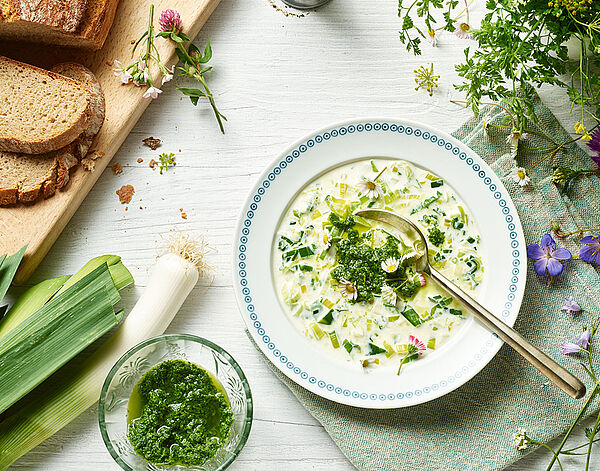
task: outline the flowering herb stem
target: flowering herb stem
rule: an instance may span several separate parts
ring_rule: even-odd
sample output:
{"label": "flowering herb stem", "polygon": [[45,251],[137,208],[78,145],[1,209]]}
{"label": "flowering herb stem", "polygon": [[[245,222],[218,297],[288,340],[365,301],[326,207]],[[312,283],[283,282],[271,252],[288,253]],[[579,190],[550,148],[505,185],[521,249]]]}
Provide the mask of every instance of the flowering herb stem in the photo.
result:
{"label": "flowering herb stem", "polygon": [[585,471],[589,471],[589,466],[591,457],[591,453],[594,441],[594,439],[600,425],[600,414],[599,414],[596,419],[595,425],[594,426],[590,434],[589,439],[587,454]]}
{"label": "flowering herb stem", "polygon": [[550,471],[555,463],[558,459],[558,455],[561,454],[563,448],[574,429],[576,425],[579,421],[594,398],[599,391],[600,386],[597,382],[595,386],[589,395],[586,401],[580,410],[564,436],[557,450],[553,453],[553,457],[546,469],[546,471]]}
{"label": "flowering herb stem", "polygon": [[202,59],[209,55],[213,55],[210,51],[210,41],[203,57],[197,58],[193,58],[179,41],[177,45],[178,56],[185,66],[181,68],[182,74],[194,78],[202,84],[204,91],[195,89],[179,88],[181,92],[188,96],[194,105],[197,104],[198,98],[203,96],[208,99],[217,120],[220,130],[224,135],[224,129],[223,120],[228,120],[217,108],[213,95],[209,88],[204,76],[204,73],[212,69],[202,67],[203,61],[197,59]]}
{"label": "flowering herb stem", "polygon": [[[508,128],[510,129],[514,129],[515,127],[515,122],[513,114],[505,107],[497,103],[491,102],[481,102],[480,104],[482,105],[486,105],[495,106],[505,111],[511,118],[512,124],[512,128]],[[458,104],[468,104],[468,102],[464,100],[461,100],[451,99],[450,102]],[[505,126],[498,125],[494,125],[500,128],[504,128]]]}
{"label": "flowering herb stem", "polygon": [[552,227],[553,231],[557,237],[562,239],[567,238],[571,236],[576,234],[581,235],[585,232],[600,232],[600,228],[592,228],[578,229],[573,231],[565,232],[561,230],[559,224],[552,220]]}

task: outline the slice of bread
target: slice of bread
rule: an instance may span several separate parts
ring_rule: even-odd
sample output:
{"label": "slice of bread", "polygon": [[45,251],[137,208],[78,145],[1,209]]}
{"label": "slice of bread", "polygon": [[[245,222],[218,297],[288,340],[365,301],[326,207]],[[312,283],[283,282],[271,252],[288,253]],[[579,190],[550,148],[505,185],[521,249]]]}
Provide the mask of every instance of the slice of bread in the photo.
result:
{"label": "slice of bread", "polygon": [[86,155],[92,140],[100,129],[104,120],[105,110],[104,96],[96,77],[84,66],[74,63],[63,63],[53,67],[53,71],[69,77],[81,83],[91,91],[91,107],[92,117],[88,126],[75,141],[60,149],[49,153],[34,155],[0,152],[0,206],[11,205],[21,202],[30,204],[36,201],[41,197],[47,198],[53,195],[57,189],[62,189],[69,182],[69,171],[79,163]]}
{"label": "slice of bread", "polygon": [[79,136],[74,142],[59,151],[58,160],[59,164],[58,171],[57,184],[58,188],[63,188],[69,180],[69,170],[78,164],[78,162],[85,158],[95,136],[99,131],[104,121],[105,115],[105,99],[100,85],[94,74],[88,69],[81,64],[69,62],[55,65],[51,70],[54,72],[77,81],[85,85],[91,92],[91,118],[88,126]]}
{"label": "slice of bread", "polygon": [[91,118],[91,92],[85,85],[55,73],[0,56],[0,151],[39,154],[54,151],[74,141],[89,125]]}
{"label": "slice of bread", "polygon": [[114,19],[119,0],[36,0],[35,2],[19,0],[0,0],[0,38],[8,40],[23,41],[73,47],[90,50],[99,50],[105,42]]}
{"label": "slice of bread", "polygon": [[10,205],[18,202],[31,203],[35,201],[41,196],[47,198],[55,194],[58,165],[56,157],[52,155],[28,155],[24,157],[20,154],[0,151],[0,205]]}

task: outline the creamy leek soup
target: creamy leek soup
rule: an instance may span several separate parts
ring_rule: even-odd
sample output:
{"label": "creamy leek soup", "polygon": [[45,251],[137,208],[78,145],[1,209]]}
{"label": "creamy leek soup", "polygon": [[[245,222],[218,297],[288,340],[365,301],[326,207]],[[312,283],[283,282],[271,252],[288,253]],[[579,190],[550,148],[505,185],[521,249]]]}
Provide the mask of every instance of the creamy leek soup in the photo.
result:
{"label": "creamy leek soup", "polygon": [[479,250],[480,237],[476,226],[465,205],[443,179],[422,168],[401,160],[373,158],[347,164],[325,173],[304,187],[282,218],[274,240],[272,267],[275,286],[284,309],[296,327],[312,342],[324,351],[365,368],[394,366],[400,374],[401,366],[431,354],[459,329],[466,316],[464,309],[426,275],[416,270],[416,253],[412,243],[399,232],[380,223],[352,215],[358,208],[377,208],[390,210],[409,218],[419,226],[428,239],[430,264],[452,281],[476,297],[484,270]]}

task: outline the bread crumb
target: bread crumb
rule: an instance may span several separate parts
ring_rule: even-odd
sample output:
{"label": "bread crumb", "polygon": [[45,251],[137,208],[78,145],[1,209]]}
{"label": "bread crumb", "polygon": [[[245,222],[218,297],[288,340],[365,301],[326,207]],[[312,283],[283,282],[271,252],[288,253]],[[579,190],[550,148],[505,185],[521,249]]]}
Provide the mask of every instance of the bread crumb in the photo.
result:
{"label": "bread crumb", "polygon": [[181,217],[182,219],[187,220],[187,213],[185,212],[181,212]]}
{"label": "bread crumb", "polygon": [[142,163],[143,161],[143,159],[142,158],[138,158],[137,161],[138,163]]}
{"label": "bread crumb", "polygon": [[135,191],[133,186],[131,185],[123,185],[120,189],[116,191],[116,193],[119,197],[119,199],[122,204],[129,203],[130,203],[133,195]]}
{"label": "bread crumb", "polygon": [[114,175],[118,175],[122,173],[123,173],[123,169],[120,163],[119,162],[115,162],[112,166],[112,171]]}
{"label": "bread crumb", "polygon": [[161,140],[152,136],[151,136],[142,140],[142,142],[153,150],[156,150],[161,144]]}
{"label": "bread crumb", "polygon": [[183,208],[182,208],[179,209],[181,213],[183,210]]}
{"label": "bread crumb", "polygon": [[156,161],[153,159],[151,159],[149,163],[149,167],[152,169],[154,169],[156,164]]}
{"label": "bread crumb", "polygon": [[131,45],[134,45],[136,41],[132,39],[130,42]]}
{"label": "bread crumb", "polygon": [[144,208],[141,206],[139,206],[139,209],[141,210]]}
{"label": "bread crumb", "polygon": [[81,165],[88,171],[93,171],[95,167],[95,161],[92,159],[88,157],[85,158],[81,160]]}

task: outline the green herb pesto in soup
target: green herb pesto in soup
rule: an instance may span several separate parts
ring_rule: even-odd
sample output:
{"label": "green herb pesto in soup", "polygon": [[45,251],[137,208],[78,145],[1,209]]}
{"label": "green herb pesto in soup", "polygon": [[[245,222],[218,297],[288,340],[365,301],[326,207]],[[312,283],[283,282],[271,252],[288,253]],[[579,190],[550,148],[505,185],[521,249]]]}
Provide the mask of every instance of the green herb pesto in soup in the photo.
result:
{"label": "green herb pesto in soup", "polygon": [[128,437],[136,452],[150,463],[166,465],[200,466],[215,455],[220,448],[225,444],[233,423],[233,414],[225,393],[222,387],[214,377],[204,369],[193,363],[181,360],[168,360],[157,365],[148,371],[134,388],[128,405]]}
{"label": "green herb pesto in soup", "polygon": [[479,251],[480,237],[465,205],[443,179],[421,168],[400,160],[372,159],[347,164],[328,172],[307,185],[292,203],[277,231],[273,252],[273,276],[281,301],[294,324],[313,342],[325,351],[363,367],[394,365],[398,368],[435,350],[460,327],[466,317],[462,307],[423,274],[416,271],[413,241],[403,239],[401,234],[380,223],[351,215],[358,208],[377,208],[390,210],[409,218],[419,226],[427,237],[431,264],[460,287],[476,296],[483,274],[483,266]]}

